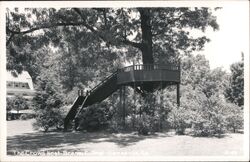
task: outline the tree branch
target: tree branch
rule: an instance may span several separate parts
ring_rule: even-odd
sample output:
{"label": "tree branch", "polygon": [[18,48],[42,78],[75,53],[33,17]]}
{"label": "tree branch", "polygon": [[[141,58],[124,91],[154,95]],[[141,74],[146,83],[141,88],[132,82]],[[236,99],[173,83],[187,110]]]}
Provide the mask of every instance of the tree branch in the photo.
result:
{"label": "tree branch", "polygon": [[111,42],[107,40],[102,34],[97,31],[91,26],[88,24],[87,24],[86,20],[82,14],[79,8],[73,8],[73,9],[81,18],[83,22],[83,25],[88,29],[95,34],[104,41],[108,43],[109,43]]}
{"label": "tree branch", "polygon": [[11,41],[11,40],[15,35],[22,34],[27,34],[33,32],[37,30],[46,29],[53,27],[66,26],[75,26],[84,25],[83,22],[78,22],[74,23],[68,22],[70,23],[62,23],[48,24],[42,25],[38,27],[36,27],[23,31],[16,31],[12,30],[8,27],[6,27],[6,32],[11,34],[7,42],[6,41],[6,46],[8,46]]}
{"label": "tree branch", "polygon": [[77,26],[82,25],[85,27],[100,38],[105,42],[108,44],[112,43],[113,42],[121,42],[127,45],[130,45],[137,48],[141,49],[141,43],[138,43],[130,41],[125,38],[121,39],[109,40],[100,32],[95,29],[86,22],[86,20],[82,14],[80,9],[76,8],[73,8],[74,11],[80,16],[82,20],[81,22],[77,22],[73,23],[73,22],[64,23],[60,23],[44,24],[40,26],[31,28],[27,30],[22,31],[18,31],[12,30],[8,27],[6,27],[6,32],[11,34],[6,44],[8,46],[11,41],[11,40],[15,35],[22,34],[27,34],[38,30],[52,28],[50,27],[68,26]]}
{"label": "tree branch", "polygon": [[84,23],[82,22],[78,22],[74,23],[62,23],[48,24],[42,25],[38,27],[36,27],[23,31],[16,31],[12,30],[7,27],[6,26],[6,30],[8,33],[17,34],[25,34],[33,32],[37,30],[49,28],[53,27],[66,26],[71,26],[84,25]]}
{"label": "tree branch", "polygon": [[142,44],[140,43],[133,42],[128,40],[125,38],[122,42],[127,45],[130,45],[139,49],[143,48],[142,47]]}
{"label": "tree branch", "polygon": [[10,44],[11,40],[14,36],[15,34],[12,33],[6,43],[6,47],[7,46]]}
{"label": "tree branch", "polygon": [[[120,40],[116,39],[111,42],[111,40],[106,40],[108,39],[104,37],[106,36],[101,35],[101,33],[97,31],[91,26],[86,23],[86,19],[83,16],[80,10],[81,9],[75,8],[73,8],[75,12],[77,12],[79,16],[80,16],[84,23],[83,25],[88,29],[92,31],[95,34],[101,38],[101,39],[109,44],[110,43],[119,41]],[[141,49],[141,45],[142,47],[141,43],[138,43],[130,41],[125,38],[124,39],[119,42],[121,42],[127,45],[132,45],[134,47]]]}
{"label": "tree branch", "polygon": [[82,22],[78,22],[76,23],[60,23],[50,24],[42,25],[38,27],[36,27],[23,31],[16,31],[12,30],[7,27],[6,28],[6,32],[11,34],[7,42],[6,41],[6,46],[8,46],[11,41],[11,40],[15,35],[22,34],[27,34],[33,32],[37,30],[49,28],[53,27],[64,26],[72,26],[83,25],[83,23]]}

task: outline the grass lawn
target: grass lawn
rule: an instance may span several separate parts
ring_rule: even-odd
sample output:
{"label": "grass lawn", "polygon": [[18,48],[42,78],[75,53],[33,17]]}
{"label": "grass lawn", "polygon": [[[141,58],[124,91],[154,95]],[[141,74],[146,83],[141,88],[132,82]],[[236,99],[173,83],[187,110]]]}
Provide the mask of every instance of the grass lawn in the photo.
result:
{"label": "grass lawn", "polygon": [[212,138],[198,137],[194,137],[185,135],[181,136],[177,136],[170,132],[166,133],[158,133],[154,135],[144,136],[140,136],[134,133],[115,134],[104,132],[87,133],[79,132],[51,132],[45,133],[32,130],[31,120],[23,121],[18,120],[14,121],[7,121],[7,151],[8,155],[16,155],[25,151],[30,155],[36,152],[45,153],[64,153],[77,152],[81,154],[90,156],[93,155],[118,155],[120,156],[135,155],[164,156],[177,156],[175,155],[184,156],[189,155],[193,156],[198,155],[207,156],[211,155],[216,156],[234,155],[239,156],[243,155],[243,134],[227,134],[222,138],[210,137]]}

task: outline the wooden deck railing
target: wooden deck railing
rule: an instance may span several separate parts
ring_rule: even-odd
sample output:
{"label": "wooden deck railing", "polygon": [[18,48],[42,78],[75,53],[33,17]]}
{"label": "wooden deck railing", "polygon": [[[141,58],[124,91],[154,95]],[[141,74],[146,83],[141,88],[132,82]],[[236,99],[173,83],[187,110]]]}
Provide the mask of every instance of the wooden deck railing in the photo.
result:
{"label": "wooden deck railing", "polygon": [[118,72],[127,72],[135,70],[168,70],[179,71],[180,69],[180,64],[170,64],[166,65],[156,64],[140,64],[138,65],[133,65],[129,66],[119,69],[118,68]]}
{"label": "wooden deck railing", "polygon": [[89,93],[91,93],[95,91],[95,90],[101,86],[109,79],[115,75],[120,72],[126,72],[139,70],[143,70],[147,71],[152,70],[164,70],[179,71],[180,69],[180,64],[170,64],[166,65],[158,64],[139,64],[137,65],[133,65],[129,66],[119,69],[104,79],[102,81],[89,91]]}

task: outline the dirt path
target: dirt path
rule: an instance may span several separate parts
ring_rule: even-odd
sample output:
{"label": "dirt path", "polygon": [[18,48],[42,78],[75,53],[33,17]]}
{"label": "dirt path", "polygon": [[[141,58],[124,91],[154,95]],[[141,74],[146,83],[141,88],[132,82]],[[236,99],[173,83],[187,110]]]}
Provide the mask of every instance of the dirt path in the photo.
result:
{"label": "dirt path", "polygon": [[29,121],[7,121],[7,132],[8,136],[7,141],[7,151],[9,155],[17,155],[24,152],[26,150],[25,154],[34,155],[41,154],[46,155],[52,154],[67,155],[71,154],[90,155],[117,155],[121,156],[134,155],[134,156],[138,155],[143,156],[147,155],[152,156],[152,155],[156,156],[197,155],[202,155],[206,156],[211,155],[221,156],[230,155],[243,155],[243,134],[229,134],[222,138],[202,138],[187,136],[178,136],[167,133],[160,133],[148,136],[139,136],[133,133],[125,134],[114,134],[101,132],[95,133],[69,132],[53,132],[45,133],[32,130],[30,119]]}

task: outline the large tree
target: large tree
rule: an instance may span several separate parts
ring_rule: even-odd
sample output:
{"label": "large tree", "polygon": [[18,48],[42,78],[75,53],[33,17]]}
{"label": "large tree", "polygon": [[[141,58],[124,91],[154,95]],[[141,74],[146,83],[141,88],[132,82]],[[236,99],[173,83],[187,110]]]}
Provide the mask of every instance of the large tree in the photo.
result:
{"label": "large tree", "polygon": [[[28,43],[34,45],[33,49],[38,48],[43,44],[48,44],[52,42],[54,46],[57,46],[59,42],[63,41],[62,36],[58,34],[60,30],[68,29],[68,32],[72,32],[72,30],[79,30],[71,36],[75,37],[82,32],[92,34],[100,40],[100,43],[104,43],[108,46],[117,47],[119,48],[129,46],[136,48],[142,56],[142,61],[144,64],[160,62],[159,55],[164,56],[169,59],[174,56],[174,58],[182,53],[187,53],[193,50],[197,50],[202,49],[204,45],[208,40],[206,37],[192,38],[186,29],[189,28],[205,31],[206,28],[210,26],[214,29],[218,29],[218,24],[216,23],[216,19],[212,14],[211,9],[207,8],[115,8],[63,8],[58,10],[53,8],[25,9],[25,11],[19,11],[17,7],[15,10],[7,10],[7,19],[6,23],[7,39],[7,45],[11,50],[14,45],[24,47]],[[9,51],[11,56],[13,51]]]}

